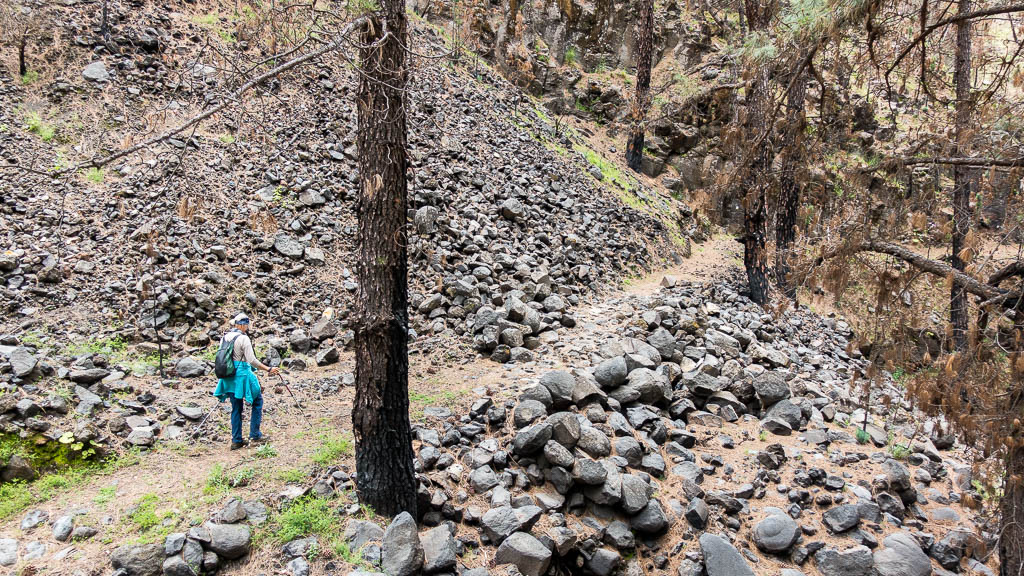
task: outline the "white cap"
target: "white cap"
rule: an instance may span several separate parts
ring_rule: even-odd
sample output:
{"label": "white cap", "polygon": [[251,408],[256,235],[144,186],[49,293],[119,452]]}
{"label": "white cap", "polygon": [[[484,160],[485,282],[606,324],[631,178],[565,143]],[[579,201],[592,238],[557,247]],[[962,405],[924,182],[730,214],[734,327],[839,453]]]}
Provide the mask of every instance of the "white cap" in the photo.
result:
{"label": "white cap", "polygon": [[250,323],[248,316],[244,313],[240,313],[232,319],[232,325],[245,325]]}

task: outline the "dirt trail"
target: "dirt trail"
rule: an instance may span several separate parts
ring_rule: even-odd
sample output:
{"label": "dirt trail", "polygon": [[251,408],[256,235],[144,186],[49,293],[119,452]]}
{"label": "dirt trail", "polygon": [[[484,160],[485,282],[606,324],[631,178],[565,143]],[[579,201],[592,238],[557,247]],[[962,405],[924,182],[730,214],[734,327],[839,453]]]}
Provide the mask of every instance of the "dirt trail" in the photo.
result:
{"label": "dirt trail", "polygon": [[[330,439],[350,439],[353,388],[343,385],[336,393],[318,394],[317,383],[355,371],[353,355],[344,352],[338,365],[287,375],[292,388],[302,403],[301,411],[283,388],[275,392],[275,380],[260,376],[265,389],[264,429],[272,448],[228,451],[230,405],[217,403],[209,394],[214,385],[212,377],[191,381],[178,390],[161,387],[157,377],[131,379],[137,394],[149,390],[170,406],[195,404],[213,411],[210,421],[218,432],[212,437],[189,438],[190,426],[179,440],[164,440],[139,456],[136,463],[110,473],[90,477],[86,482],[0,522],[0,538],[16,538],[22,545],[37,541],[47,545],[44,557],[15,565],[15,574],[27,566],[52,574],[97,574],[109,572],[109,555],[116,546],[131,542],[161,541],[165,533],[185,530],[208,519],[231,497],[263,500],[273,512],[279,494],[290,486],[309,486],[315,459],[327,454]],[[665,274],[687,281],[707,281],[738,264],[736,242],[722,235],[694,249],[694,256],[678,267],[657,271],[577,307],[578,326],[559,332],[559,339],[538,349],[535,362],[504,366],[476,356],[461,362],[443,351],[411,357],[410,376],[411,412],[414,422],[439,427],[440,420],[423,415],[425,406],[437,406],[466,411],[475,398],[485,395],[500,399],[514,398],[548,369],[585,364],[593,343],[616,337],[621,320],[631,314],[626,298],[654,293]],[[99,534],[90,540],[62,544],[53,540],[47,523],[24,534],[18,527],[25,513],[34,509],[46,510],[52,521],[67,513],[77,513],[76,525],[97,527]],[[280,545],[257,529],[256,547],[246,563],[227,568],[231,574],[272,574]],[[134,507],[147,500],[155,502],[156,527],[142,531]],[[350,444],[330,461],[348,473],[355,472]],[[223,481],[242,477],[244,486],[226,488]],[[323,573],[324,561],[312,563],[313,574]]]}

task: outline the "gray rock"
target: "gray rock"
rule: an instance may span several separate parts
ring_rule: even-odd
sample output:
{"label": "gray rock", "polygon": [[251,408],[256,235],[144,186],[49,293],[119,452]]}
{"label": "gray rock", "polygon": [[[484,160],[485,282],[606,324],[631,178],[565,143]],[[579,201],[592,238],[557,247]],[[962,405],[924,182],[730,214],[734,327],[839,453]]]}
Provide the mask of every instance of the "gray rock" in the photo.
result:
{"label": "gray rock", "polygon": [[246,519],[247,513],[241,500],[233,498],[217,513],[218,521],[229,524],[234,524]]}
{"label": "gray rock", "polygon": [[454,568],[456,564],[456,544],[452,533],[445,524],[425,531],[420,536],[424,554],[423,572],[430,574]]}
{"label": "gray rock", "polygon": [[631,515],[637,513],[645,507],[646,507],[654,491],[653,487],[638,476],[630,474],[621,474],[621,499],[619,504],[626,513]]}
{"label": "gray rock", "polygon": [[762,428],[773,434],[781,436],[789,436],[792,434],[793,430],[792,426],[787,422],[777,417],[766,417],[761,423]]}
{"label": "gray rock", "polygon": [[544,374],[540,379],[540,385],[544,386],[551,394],[553,406],[557,408],[568,406],[572,401],[572,395],[576,384],[574,376],[569,371],[554,371]]}
{"label": "gray rock", "polygon": [[37,541],[29,542],[25,545],[25,551],[23,556],[23,560],[28,561],[43,558],[47,552],[48,547],[46,543]]}
{"label": "gray rock", "polygon": [[617,356],[603,361],[594,368],[593,374],[600,387],[606,390],[620,386],[626,381],[628,374],[625,358],[621,356]]}
{"label": "gray rock", "polygon": [[883,541],[884,548],[875,552],[873,557],[875,570],[879,576],[929,576],[932,572],[931,562],[912,535],[905,532],[897,532],[886,537]]}
{"label": "gray rock", "polygon": [[621,561],[621,554],[617,551],[606,548],[598,548],[590,558],[586,560],[584,567],[596,576],[610,576],[615,573]]}
{"label": "gray rock", "polygon": [[54,522],[52,531],[54,539],[60,542],[65,542],[70,538],[74,525],[74,517],[69,515],[63,515]]}
{"label": "gray rock", "polygon": [[[315,535],[310,537],[295,539],[285,544],[282,548],[283,555],[287,558],[305,557],[310,551],[319,547],[319,540]],[[359,549],[350,546],[350,550],[355,551]]]}
{"label": "gray rock", "polygon": [[537,420],[547,415],[547,409],[544,404],[536,400],[530,399],[523,399],[517,405],[513,412],[513,420],[516,427],[521,428],[528,426]]}
{"label": "gray rock", "polygon": [[163,576],[198,576],[199,572],[199,567],[194,568],[180,555],[173,555],[164,560],[161,568]]}
{"label": "gray rock", "polygon": [[800,534],[800,528],[792,518],[783,514],[774,514],[765,518],[755,525],[753,532],[753,539],[757,547],[764,552],[779,554],[788,551],[797,540]]}
{"label": "gray rock", "polygon": [[46,511],[36,509],[31,511],[24,516],[20,524],[21,531],[26,532],[30,531],[37,526],[45,522],[50,518]]}
{"label": "gray rock", "polygon": [[471,472],[469,477],[470,483],[476,493],[482,494],[499,484],[499,480],[490,466],[485,465],[475,469]]}
{"label": "gray rock", "polygon": [[545,444],[550,440],[552,432],[552,426],[546,422],[532,425],[521,430],[515,435],[513,442],[513,449],[516,454],[527,456],[534,454],[542,450]]}
{"label": "gray rock", "polygon": [[301,241],[294,237],[283,233],[278,233],[274,239],[274,249],[286,257],[297,260],[302,258],[305,252],[305,247]]}
{"label": "gray rock", "polygon": [[99,531],[97,529],[90,526],[77,526],[72,531],[70,536],[72,541],[81,541],[89,539],[96,535]]}
{"label": "gray rock", "polygon": [[250,548],[251,538],[251,532],[249,526],[244,524],[226,524],[209,523],[205,524],[210,536],[209,548],[221,557],[228,559],[236,559],[248,553]]}
{"label": "gray rock", "polygon": [[854,504],[847,504],[831,508],[822,515],[822,521],[831,531],[838,534],[851,529],[858,525],[860,519],[858,506]]}
{"label": "gray rock", "polygon": [[607,460],[603,460],[599,463],[606,469],[606,480],[599,486],[589,486],[584,489],[585,496],[595,503],[603,505],[611,505],[616,504],[621,500],[622,486],[622,476],[617,466],[613,463]]}
{"label": "gray rock", "polygon": [[868,576],[872,572],[873,560],[871,552],[866,546],[861,545],[840,552],[834,548],[823,548],[814,554],[815,564],[822,576]]}
{"label": "gray rock", "polygon": [[36,472],[28,461],[20,455],[15,454],[10,457],[5,466],[0,467],[0,481],[4,482],[8,482],[16,480],[27,481],[35,480]]}
{"label": "gray rock", "polygon": [[185,533],[178,532],[180,533],[171,533],[165,538],[164,547],[164,552],[167,557],[176,554],[182,551],[186,538]]}
{"label": "gray rock", "polygon": [[9,357],[9,361],[13,370],[14,374],[16,378],[24,378],[28,376],[35,370],[38,360],[35,356],[30,353],[26,347],[18,346],[12,351]]}
{"label": "gray rock", "polygon": [[88,385],[102,380],[110,374],[109,370],[101,368],[81,368],[72,370],[68,375],[68,378],[75,383]]}
{"label": "gray rock", "polygon": [[548,462],[554,465],[568,469],[572,469],[575,461],[575,458],[570,451],[560,444],[552,440],[546,443],[543,450],[544,455]]}
{"label": "gray rock", "polygon": [[18,540],[6,538],[4,539],[0,539],[0,566],[7,567],[15,565],[18,560]]}
{"label": "gray rock", "polygon": [[498,544],[515,532],[522,530],[528,530],[542,513],[541,509],[536,506],[527,506],[516,508],[509,506],[500,506],[488,510],[481,519],[481,525],[484,533],[493,544]]}
{"label": "gray rock", "polygon": [[574,481],[580,484],[591,486],[602,485],[607,477],[607,471],[601,463],[584,457],[576,459],[573,466],[572,473],[572,477]]}
{"label": "gray rock", "polygon": [[286,566],[289,573],[293,576],[309,576],[310,568],[306,559],[301,557],[297,557],[288,562]]}
{"label": "gray rock", "polygon": [[79,399],[79,403],[76,408],[76,412],[86,416],[90,416],[95,408],[103,404],[102,398],[82,386],[76,386],[75,393]]}
{"label": "gray rock", "polygon": [[669,520],[660,503],[657,499],[651,499],[643,509],[630,519],[630,525],[633,530],[642,534],[659,534],[665,531],[669,525]]}
{"label": "gray rock", "polygon": [[700,498],[693,498],[690,502],[685,514],[687,521],[693,526],[698,529],[702,529],[705,527],[709,513],[709,509],[705,501]]}
{"label": "gray rock", "polygon": [[83,79],[93,82],[101,83],[109,81],[109,73],[104,65],[103,61],[95,61],[86,66],[82,72]]}
{"label": "gray rock", "polygon": [[200,420],[204,416],[204,412],[203,408],[192,406],[177,406],[176,411],[188,420],[196,421]]}
{"label": "gray rock", "polygon": [[727,540],[721,536],[709,533],[705,533],[700,536],[699,541],[704,558],[705,568],[708,576],[755,576],[753,571],[736,548]]}
{"label": "gray rock", "polygon": [[609,438],[602,432],[596,428],[590,426],[581,428],[580,438],[577,443],[577,447],[593,458],[602,458],[608,456],[611,452],[611,443]]}
{"label": "gray rock", "polygon": [[497,565],[508,564],[514,564],[523,576],[540,576],[546,572],[550,564],[552,554],[550,550],[535,537],[525,532],[516,532],[503,541],[495,554],[494,561]]}
{"label": "gray rock", "polygon": [[395,517],[384,533],[382,550],[383,570],[389,576],[410,576],[420,571],[424,562],[424,551],[420,541],[415,520],[408,512],[404,512]]}
{"label": "gray rock", "polygon": [[767,371],[754,378],[753,385],[758,398],[760,400],[762,407],[767,408],[782,400],[787,399],[791,397],[791,393],[788,383],[783,375],[774,371]]}
{"label": "gray rock", "polygon": [[111,556],[111,562],[114,569],[124,571],[125,576],[158,576],[162,571],[162,566],[164,559],[163,546],[157,543],[141,545],[125,545],[115,549]]}
{"label": "gray rock", "polygon": [[204,376],[207,370],[205,365],[200,361],[191,357],[185,357],[178,362],[175,369],[179,377],[186,378],[192,378]]}

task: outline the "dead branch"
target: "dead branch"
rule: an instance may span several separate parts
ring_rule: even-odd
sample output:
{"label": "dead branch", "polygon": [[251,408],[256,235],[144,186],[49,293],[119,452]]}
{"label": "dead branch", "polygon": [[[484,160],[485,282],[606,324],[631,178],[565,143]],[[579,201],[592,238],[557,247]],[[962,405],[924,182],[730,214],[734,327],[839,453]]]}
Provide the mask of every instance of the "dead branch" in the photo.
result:
{"label": "dead branch", "polygon": [[159,135],[102,158],[95,158],[81,162],[51,174],[57,176],[76,172],[84,168],[101,167],[113,161],[144,149],[173,137],[200,124],[223,110],[230,104],[240,101],[241,96],[260,84],[300,65],[340,48],[352,31],[365,24],[369,18],[364,16],[354,20],[344,27],[330,42],[319,48],[292,59],[248,81],[229,95],[221,99],[220,103],[178,126]]}
{"label": "dead branch", "polygon": [[957,15],[942,19],[926,27],[916,36],[911,41],[899,54],[893,62],[887,69],[885,75],[887,77],[915,46],[923,41],[934,31],[944,26],[958,22],[990,16],[1024,11],[1024,4],[1014,4],[1016,5],[1001,6],[984,9]]}
{"label": "dead branch", "polygon": [[853,246],[840,246],[829,251],[816,259],[816,265],[826,260],[845,254],[860,252],[874,252],[895,257],[921,270],[943,278],[953,277],[968,292],[986,300],[997,298],[1006,295],[1006,291],[994,286],[984,283],[973,277],[957,270],[947,263],[927,258],[899,245],[878,240],[866,240]]}

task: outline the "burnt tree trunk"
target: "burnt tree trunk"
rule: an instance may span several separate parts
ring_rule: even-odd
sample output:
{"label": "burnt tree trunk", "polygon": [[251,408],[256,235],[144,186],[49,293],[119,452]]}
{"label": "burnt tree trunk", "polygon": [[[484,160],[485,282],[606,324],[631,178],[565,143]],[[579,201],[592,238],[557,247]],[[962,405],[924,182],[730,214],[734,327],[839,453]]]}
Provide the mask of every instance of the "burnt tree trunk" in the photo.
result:
{"label": "burnt tree trunk", "polygon": [[[753,144],[742,183],[744,216],[744,264],[748,280],[750,299],[760,305],[766,305],[768,298],[767,261],[767,222],[766,201],[769,184],[769,170],[772,162],[771,129],[768,118],[770,101],[770,79],[767,65],[759,62],[753,72],[754,76],[747,98],[747,119],[744,132],[746,140]],[[745,0],[745,10],[749,28],[753,33],[766,30],[772,16],[774,2],[770,0]]]}
{"label": "burnt tree trunk", "polygon": [[1003,527],[998,544],[1000,564],[1000,576],[1018,576],[1024,572],[1024,515],[1024,449],[1018,447],[1010,450],[1006,457],[1006,476],[1003,496],[1000,502],[1001,523]]}
{"label": "burnt tree trunk", "polygon": [[637,57],[636,91],[633,106],[630,133],[626,149],[626,156],[627,164],[633,171],[641,171],[644,147],[644,122],[650,103],[650,85],[652,61],[653,39],[653,0],[640,0],[638,19],[636,27]]}
{"label": "burnt tree trunk", "polygon": [[387,518],[406,510],[416,517],[417,485],[414,471],[408,393],[408,320],[406,215],[407,205],[407,163],[406,85],[408,76],[405,47],[408,41],[405,8],[403,0],[380,0],[380,10],[372,14],[360,34],[360,78],[357,97],[359,189],[356,211],[358,220],[357,245],[358,292],[354,307],[356,391],[352,415],[356,449],[356,480],[360,501]]}
{"label": "burnt tree trunk", "polygon": [[796,285],[791,277],[790,252],[796,236],[796,226],[799,203],[800,187],[796,177],[796,170],[803,159],[801,145],[805,123],[804,107],[805,103],[807,80],[807,72],[801,71],[787,94],[787,124],[784,139],[781,145],[786,154],[780,174],[780,191],[776,219],[776,228],[775,271],[777,284],[787,297],[795,301],[797,296]]}
{"label": "burnt tree trunk", "polygon": [[[955,77],[956,103],[955,120],[955,157],[969,154],[969,137],[972,107],[971,91],[971,20],[963,20],[956,24]],[[952,267],[961,272],[965,270],[966,262],[963,256],[971,221],[970,198],[972,194],[972,168],[958,165],[954,167],[952,252]],[[950,297],[950,319],[953,337],[953,345],[956,350],[967,349],[969,316],[967,294],[963,286],[953,280]],[[959,11],[962,15],[971,11],[971,0],[959,0]]]}
{"label": "burnt tree trunk", "polygon": [[25,77],[28,71],[26,61],[27,32],[23,32],[20,37],[18,47],[19,76]]}

